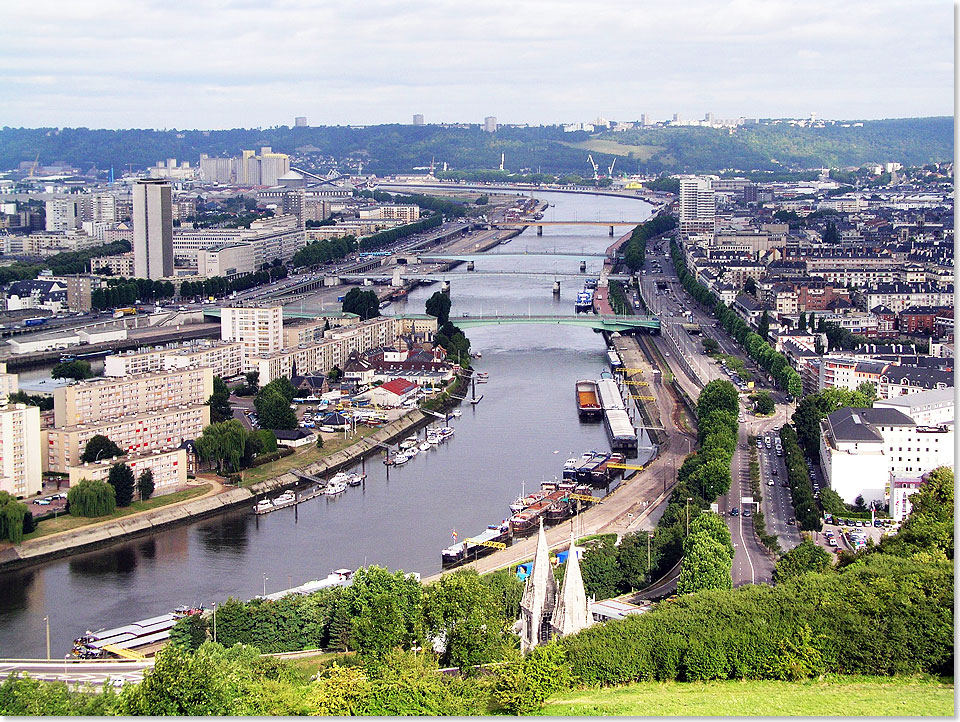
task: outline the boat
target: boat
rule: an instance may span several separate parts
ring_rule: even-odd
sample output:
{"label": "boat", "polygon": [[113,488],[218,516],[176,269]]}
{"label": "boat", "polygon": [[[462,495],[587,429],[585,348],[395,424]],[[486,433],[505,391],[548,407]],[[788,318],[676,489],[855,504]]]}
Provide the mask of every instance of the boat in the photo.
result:
{"label": "boat", "polygon": [[595,278],[590,278],[585,281],[585,289],[589,290],[596,289],[598,286],[599,280]]}
{"label": "boat", "polygon": [[609,454],[599,452],[595,452],[593,457],[577,469],[577,480],[583,482],[588,482],[593,478],[592,474],[602,463],[605,464],[609,458]]}
{"label": "boat", "polygon": [[516,514],[520,513],[545,497],[548,492],[543,490],[539,490],[529,495],[521,495],[516,501],[509,505],[511,513]]}
{"label": "boat", "polygon": [[324,494],[328,496],[333,496],[341,493],[345,491],[347,487],[346,481],[342,481],[335,483],[329,483],[324,490]]}
{"label": "boat", "polygon": [[601,484],[609,482],[612,479],[623,475],[623,469],[609,467],[612,464],[623,464],[625,460],[624,454],[618,453],[612,453],[602,462],[591,471],[591,481],[595,484],[599,483]]}
{"label": "boat", "polygon": [[364,474],[350,473],[347,482],[348,486],[360,486],[367,476]]}
{"label": "boat", "polygon": [[393,465],[400,465],[404,464],[409,461],[410,457],[408,456],[406,452],[399,452],[393,456]]}
{"label": "boat", "polygon": [[338,472],[328,481],[328,485],[335,484],[346,483],[350,480],[351,474],[344,472]]}
{"label": "boat", "polygon": [[400,448],[404,450],[408,450],[418,445],[419,441],[416,437],[409,437],[400,443]]}
{"label": "boat", "polygon": [[589,462],[594,456],[595,452],[591,451],[585,453],[576,459],[568,459],[563,468],[562,478],[576,480],[579,468],[584,464]]}
{"label": "boat", "polygon": [[462,411],[459,409],[455,409],[451,411],[449,415],[455,418],[460,418],[462,415]]}
{"label": "boat", "polygon": [[531,534],[537,530],[539,520],[553,504],[567,494],[567,492],[558,490],[551,492],[525,510],[512,516],[508,521],[512,534],[516,536],[523,536]]}
{"label": "boat", "polygon": [[603,410],[600,402],[599,389],[598,385],[596,381],[587,379],[577,381],[575,387],[576,391],[578,412],[580,419],[599,420],[602,418]]}
{"label": "boat", "polygon": [[447,567],[454,566],[461,563],[493,552],[501,544],[509,545],[511,538],[510,524],[506,522],[488,525],[484,531],[475,536],[454,544],[442,551],[442,566]]}
{"label": "boat", "polygon": [[593,292],[589,290],[585,289],[582,291],[578,292],[575,302],[575,308],[576,312],[589,311],[593,309]]}
{"label": "boat", "polygon": [[328,426],[321,426],[317,427],[318,431],[326,433],[335,433],[336,431],[337,430],[332,427]]}
{"label": "boat", "polygon": [[428,451],[431,449],[431,445],[429,441],[422,441],[418,448],[422,452]]}
{"label": "boat", "polygon": [[455,429],[453,427],[445,426],[440,429],[439,432],[441,440],[445,440],[451,437],[455,433]]}
{"label": "boat", "polygon": [[294,493],[290,491],[286,491],[274,499],[272,503],[274,508],[281,508],[292,505],[296,503],[296,497]]}
{"label": "boat", "polygon": [[263,499],[258,502],[254,508],[254,512],[257,514],[264,514],[269,512],[273,510],[274,508],[272,501],[268,499]]}
{"label": "boat", "polygon": [[554,501],[547,509],[544,515],[544,521],[548,524],[557,524],[573,516],[573,505],[569,497],[569,491],[563,490],[564,496]]}
{"label": "boat", "polygon": [[441,443],[441,439],[438,433],[428,432],[426,439],[430,445],[437,445]]}
{"label": "boat", "polygon": [[418,445],[414,445],[405,451],[405,454],[411,459],[415,457],[419,454],[419,449]]}
{"label": "boat", "polygon": [[383,309],[391,305],[391,301],[392,300],[388,299],[381,302],[380,303],[378,308]]}

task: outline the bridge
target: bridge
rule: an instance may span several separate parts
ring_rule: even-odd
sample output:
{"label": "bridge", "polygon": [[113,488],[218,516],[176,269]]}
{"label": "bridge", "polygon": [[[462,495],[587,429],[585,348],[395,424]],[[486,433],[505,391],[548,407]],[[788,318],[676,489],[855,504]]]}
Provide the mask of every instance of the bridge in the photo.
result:
{"label": "bridge", "polygon": [[607,226],[609,230],[609,235],[613,237],[615,227],[630,226],[638,226],[646,221],[613,221],[605,220],[589,221],[569,220],[559,221],[555,220],[549,221],[531,218],[512,221],[496,221],[489,223],[492,228],[509,229],[524,228],[537,225],[537,235],[542,237],[544,226],[574,226],[578,227],[593,226]]}
{"label": "bridge", "polygon": [[510,315],[474,316],[468,315],[450,316],[450,321],[460,328],[470,328],[486,326],[521,324],[578,326],[590,328],[601,331],[615,331],[620,332],[642,330],[651,334],[660,334],[660,319],[655,316],[625,315],[599,315],[587,313],[580,315]]}
{"label": "bridge", "polygon": [[491,252],[472,254],[454,254],[422,252],[417,255],[421,261],[428,260],[444,260],[471,261],[504,258],[541,257],[564,259],[577,259],[581,260],[592,259],[609,259],[608,255],[604,253],[579,253],[565,252],[534,251],[530,252],[511,252],[507,253]]}
{"label": "bridge", "polygon": [[[540,272],[528,271],[438,271],[436,272],[410,273],[402,273],[390,275],[381,274],[337,274],[338,279],[345,282],[362,283],[368,281],[373,284],[378,281],[382,284],[390,282],[398,275],[401,280],[424,281],[448,281],[452,279],[460,279],[489,276],[498,276],[560,279],[561,278],[597,278],[597,272],[592,273],[569,271],[544,271]],[[625,282],[630,280],[632,276],[625,274],[609,274],[605,278]]]}

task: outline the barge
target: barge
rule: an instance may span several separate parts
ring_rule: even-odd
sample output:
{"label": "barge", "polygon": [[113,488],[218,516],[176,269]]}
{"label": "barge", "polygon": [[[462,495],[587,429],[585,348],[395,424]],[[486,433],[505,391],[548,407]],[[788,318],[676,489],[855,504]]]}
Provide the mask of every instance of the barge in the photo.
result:
{"label": "barge", "polygon": [[597,382],[593,380],[578,380],[575,385],[577,400],[578,413],[581,420],[598,420],[602,417],[603,411],[600,400],[599,390]]}
{"label": "barge", "polygon": [[511,526],[507,523],[489,525],[483,532],[473,537],[466,539],[447,548],[442,551],[442,566],[446,568],[473,560],[509,545],[511,540]]}

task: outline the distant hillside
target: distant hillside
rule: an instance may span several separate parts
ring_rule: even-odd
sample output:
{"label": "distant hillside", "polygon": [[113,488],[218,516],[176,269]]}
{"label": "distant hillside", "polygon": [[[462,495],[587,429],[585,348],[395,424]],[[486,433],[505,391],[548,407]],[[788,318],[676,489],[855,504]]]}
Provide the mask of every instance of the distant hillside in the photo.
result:
{"label": "distant hillside", "polygon": [[62,161],[86,170],[90,168],[142,169],[168,157],[197,162],[202,152],[212,156],[239,155],[239,150],[270,146],[276,151],[296,154],[298,148],[333,157],[339,161],[363,159],[365,171],[385,175],[445,161],[453,171],[498,167],[503,152],[507,170],[592,175],[586,156],[590,152],[597,163],[605,168],[617,157],[616,169],[626,172],[709,172],[732,168],[741,170],[857,166],[866,162],[898,161],[910,165],[953,160],[953,119],[949,117],[865,121],[862,127],[807,129],[782,124],[740,127],[736,132],[694,127],[663,128],[613,133],[564,133],[560,127],[504,128],[491,135],[475,127],[468,129],[436,126],[383,125],[358,128],[338,127],[239,129],[220,131],[47,129],[0,128],[0,168],[9,169],[40,156],[41,165]]}

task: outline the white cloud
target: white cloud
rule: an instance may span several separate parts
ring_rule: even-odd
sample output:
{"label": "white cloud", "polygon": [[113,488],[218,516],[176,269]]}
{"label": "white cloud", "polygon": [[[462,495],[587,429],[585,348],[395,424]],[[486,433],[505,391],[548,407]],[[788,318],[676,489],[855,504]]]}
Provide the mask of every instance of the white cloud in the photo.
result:
{"label": "white cloud", "polygon": [[903,3],[892,0],[832,0],[641,2],[506,1],[424,0],[420,2],[332,0],[201,0],[189,3],[126,0],[39,0],[7,6],[0,32],[0,86],[4,99],[3,123],[14,125],[229,127],[291,123],[294,115],[306,114],[313,124],[408,122],[412,113],[423,112],[429,121],[478,121],[494,113],[503,122],[552,122],[605,116],[634,119],[643,111],[662,118],[677,110],[690,118],[711,110],[720,117],[802,115],[814,110],[823,117],[888,117],[953,113],[952,6],[938,1]]}

